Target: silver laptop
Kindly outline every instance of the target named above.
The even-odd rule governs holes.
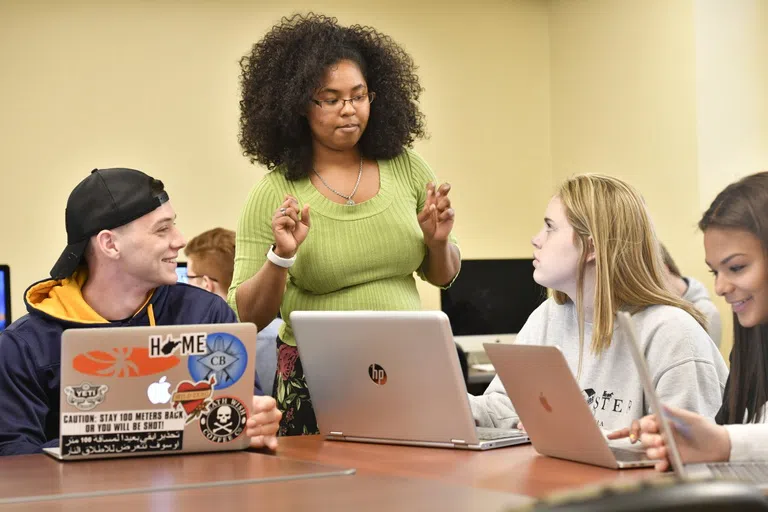
[[[618,320],[622,329],[629,334],[631,352],[642,381],[646,397],[648,398],[653,411],[657,413],[663,437],[665,440],[670,461],[673,470],[677,476],[687,479],[702,479],[719,478],[742,481],[754,484],[764,491],[768,490],[768,462],[740,462],[683,464],[671,429],[670,422],[664,414],[658,414],[662,409],[662,405],[652,383],[652,379],[643,354],[638,342],[633,320],[629,314],[621,311],[618,315]]]
[[[256,326],[248,323],[229,324],[75,329],[66,330],[62,336],[59,448],[44,448],[46,453],[60,460],[101,458],[234,450],[245,449],[250,444],[244,428],[252,406],[255,376]]]
[[[640,447],[621,448],[610,444],[599,427],[559,347],[547,346],[497,344],[483,344],[535,449],[544,455],[616,469],[652,466],[656,461],[650,461]]]
[[[473,419],[449,321],[444,313],[437,311],[346,311],[293,311],[290,317],[320,431],[327,439],[481,450],[528,443],[527,435],[517,430],[477,429]]]

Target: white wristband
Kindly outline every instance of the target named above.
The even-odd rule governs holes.
[[[269,247],[270,248],[267,254],[267,259],[277,266],[284,268],[289,268],[295,263],[296,259],[296,254],[291,258],[283,258],[279,256],[273,251],[274,245]]]

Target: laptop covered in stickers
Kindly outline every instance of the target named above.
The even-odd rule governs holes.
[[[71,329],[62,334],[59,448],[44,448],[46,453],[60,460],[105,458],[239,450],[249,447],[249,439],[246,433],[246,422],[251,410],[255,378],[256,326],[252,323]]]

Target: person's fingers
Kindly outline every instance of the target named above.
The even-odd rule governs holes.
[[[309,204],[305,204],[302,211],[301,218],[301,222],[306,226],[309,228],[311,225],[310,210],[310,206]]]
[[[294,221],[294,223],[298,223],[299,221],[299,216],[298,212],[296,208],[291,207],[286,210],[285,215],[287,217]]]
[[[276,436],[264,436],[264,442],[268,449],[275,450],[278,448],[278,440]]]
[[[633,420],[629,428],[629,438],[631,443],[636,443],[638,440],[641,432],[639,420]]]
[[[255,427],[261,425],[269,425],[277,423],[280,421],[282,414],[278,409],[268,410],[259,412],[250,416],[247,421],[247,427]]]
[[[436,204],[438,211],[442,212],[451,207],[451,202],[450,198],[446,197],[440,197],[436,202]]]
[[[431,213],[430,208],[426,207],[422,210],[422,211],[417,214],[417,220],[420,225],[424,225],[429,222],[429,221],[431,217]]]
[[[430,191],[428,187],[427,194],[427,199],[423,208],[417,215],[417,219],[420,224],[422,224],[428,220],[431,214],[431,208],[433,205],[434,201],[430,199]]]
[[[246,427],[254,431],[253,435],[262,434],[271,434],[275,433],[281,417],[279,411],[264,411],[251,416],[246,420]]]
[[[273,397],[269,396],[260,396],[254,395],[252,398],[252,411],[254,415],[260,412],[275,410],[277,405],[276,401]]]
[[[434,183],[429,182],[426,187],[426,198],[424,206],[424,210],[429,210],[432,205],[436,203],[436,192]]]
[[[259,425],[250,427],[246,429],[246,434],[250,437],[275,436],[279,429],[279,422],[276,422],[263,425]]]
[[[611,432],[607,434],[607,438],[611,440],[620,439],[628,437],[630,434],[630,427],[626,427],[621,429]]]
[[[655,415],[649,415],[644,417],[639,420],[640,426],[640,430],[644,432],[653,433],[659,432],[659,428],[657,419]]]
[[[263,436],[260,435],[251,437],[250,442],[250,448],[263,448],[265,447],[271,450],[276,450],[278,445],[278,441],[276,436],[270,435],[265,435]]]
[[[451,185],[448,182],[444,183],[438,188],[436,192],[436,196],[441,198],[447,196],[451,189]]]
[[[296,222],[290,216],[285,216],[275,219],[273,225],[275,229],[282,229],[289,232],[293,232],[296,226]]]
[[[666,472],[669,467],[669,462],[666,460],[660,460],[654,467],[656,471],[661,472]]]
[[[450,208],[446,210],[439,214],[438,219],[440,221],[446,221],[454,218],[455,217],[455,213],[454,209]]]
[[[664,445],[663,439],[660,434],[650,433],[644,433],[640,435],[640,440],[644,446],[650,448],[659,447]]]
[[[298,208],[298,201],[294,198],[292,196],[286,195],[284,200],[274,213],[273,218],[278,218],[284,216],[290,215],[291,211],[295,212],[298,216],[299,209]]]
[[[646,454],[649,458],[654,459],[660,459],[658,460],[666,459],[668,456],[667,450],[665,446],[658,447],[651,447],[646,450]]]
[[[247,420],[246,427],[252,429],[261,429],[261,431],[256,433],[263,434],[270,434],[274,433],[271,429],[278,424],[281,418],[282,414],[277,408],[269,410],[263,410],[251,415]]]

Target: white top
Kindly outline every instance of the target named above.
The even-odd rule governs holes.
[[[768,460],[768,424],[766,424],[766,415],[764,409],[758,417],[760,423],[724,425],[729,434],[731,445],[730,461],[738,462],[741,461],[764,461]]]

